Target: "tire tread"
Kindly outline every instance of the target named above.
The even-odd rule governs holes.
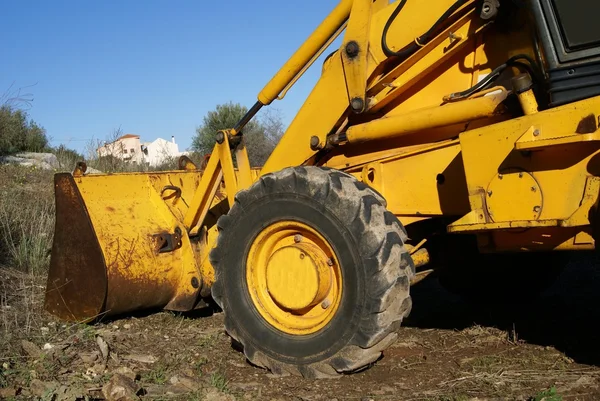
[[[257,183],[238,195],[228,214],[220,217],[217,223],[219,234],[215,248],[210,252],[210,260],[215,270],[215,282],[212,288],[213,299],[225,313],[225,330],[236,341],[242,345],[246,357],[252,364],[267,369],[276,375],[296,375],[308,378],[323,378],[364,369],[377,360],[385,349],[396,339],[396,331],[405,317],[410,313],[412,304],[409,289],[410,280],[414,274],[414,265],[404,244],[407,237],[406,230],[394,215],[386,210],[385,199],[376,191],[342,171],[317,167],[300,166],[289,168],[262,176]],[[221,252],[225,252],[223,239],[238,214],[242,212],[245,205],[270,192],[278,190],[298,191],[320,202],[323,206],[335,211],[337,216],[351,231],[358,244],[367,272],[367,299],[364,315],[360,321],[355,335],[337,354],[321,361],[306,365],[298,366],[282,363],[255,349],[251,342],[240,336],[232,319],[228,319],[223,293],[220,271],[227,266],[220,266]]]

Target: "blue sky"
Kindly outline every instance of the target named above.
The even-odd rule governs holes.
[[[187,148],[204,115],[218,104],[230,101],[239,102],[249,107],[256,101],[256,95],[271,77],[337,3],[337,0],[308,0],[301,2],[285,2],[272,0],[250,1],[160,1],[156,0],[102,1],[4,1],[0,18],[0,36],[2,40],[2,60],[0,64],[0,94],[13,85],[33,94],[29,116],[45,128],[54,146],[62,143],[82,152],[92,139],[103,140],[120,127],[124,133],[137,133],[145,140],[175,136],[181,150]],[[283,99],[271,105],[282,112],[285,124],[289,123],[318,79],[323,56]]]

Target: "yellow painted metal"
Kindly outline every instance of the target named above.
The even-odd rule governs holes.
[[[321,76],[262,169],[261,175],[284,168],[312,162],[315,152],[310,146],[311,137],[315,135],[322,144],[326,143],[327,135],[333,132],[341,132],[349,122],[346,114],[349,109],[348,93],[341,51],[336,51],[324,63]],[[462,90],[471,85],[473,75],[478,71],[470,69],[473,58],[468,56],[471,50],[466,46],[462,52],[453,52],[453,56],[444,65],[444,69],[436,68],[427,75],[427,85],[415,85],[399,98],[394,100],[394,105],[388,107],[387,116],[407,112],[427,106],[439,105],[444,95],[453,92]],[[426,3],[408,2],[391,27],[388,34],[388,45],[397,50],[414,41],[415,37],[427,31],[455,0],[433,0]],[[383,0],[373,5],[369,30],[367,73],[367,86],[370,87],[382,77],[383,64],[388,61],[381,48],[381,37],[383,28],[397,4],[393,3],[385,5]],[[367,105],[373,100],[371,95],[367,95]],[[426,142],[430,138],[424,138],[421,143]]]
[[[186,203],[192,200],[194,190],[198,185],[198,175],[186,172],[172,172],[155,174],[131,173],[74,177],[71,186],[59,181],[62,176],[57,176],[57,203],[64,203],[67,197],[76,200],[71,207],[85,209],[88,221],[82,216],[73,227],[57,226],[58,230],[76,229],[88,225],[92,236],[86,244],[79,244],[75,239],[61,238],[61,243],[55,243],[56,254],[52,263],[48,284],[47,307],[68,320],[86,320],[91,318],[111,316],[144,308],[163,307],[173,310],[188,310],[194,307],[202,278],[189,238],[185,235],[176,236],[176,232],[185,233],[182,221],[186,211]],[[162,239],[170,237],[174,239],[172,252],[161,252]],[[93,287],[98,296],[81,290],[91,277],[97,277]],[[56,215],[59,224],[69,221],[69,210],[65,210]],[[72,307],[79,309],[86,305],[82,313],[70,313]],[[63,275],[64,269],[74,269],[77,273]],[[95,264],[95,273],[88,269],[88,264]],[[180,191],[166,190],[175,184]],[[97,251],[91,251],[86,247],[97,245]],[[82,232],[71,232],[72,236],[79,236]],[[61,261],[70,265],[57,264]]]
[[[362,113],[366,107],[366,97],[368,48],[369,30],[371,18],[372,0],[354,0],[353,3],[344,43],[342,54],[345,78],[348,90],[348,100],[354,113]]]
[[[224,141],[218,148],[219,159],[223,170],[223,175],[228,202],[230,207],[235,203],[235,195],[238,190],[238,185],[231,152],[229,146],[228,134],[224,136]]]
[[[323,47],[345,22],[349,15],[354,0],[342,0],[328,16],[323,21],[309,37],[280,69],[266,85],[258,95],[258,99],[263,105],[267,105],[277,98],[281,92],[303,69]]]
[[[416,273],[410,281],[410,285],[413,286],[417,284],[425,279],[435,271],[434,269],[430,269],[422,271]]]
[[[235,151],[238,164],[238,171],[235,170],[228,137],[227,132],[223,132],[223,142],[215,144],[202,178],[184,218],[184,222],[185,226],[188,231],[193,230],[199,222],[203,222],[213,202],[217,192],[222,185],[223,178],[226,184],[225,189],[229,205],[233,205],[235,195],[238,190],[244,189],[251,185],[253,179],[246,148],[243,143],[237,146]]]
[[[515,143],[515,150],[536,150],[550,147],[561,146],[572,144],[591,142],[596,142],[600,141],[600,131],[596,129],[592,132],[586,133],[578,133],[570,128],[565,131],[556,130],[546,131],[541,126],[531,125]]]
[[[533,114],[538,112],[538,104],[534,94],[533,90],[530,89],[517,95],[524,113],[525,115]]]
[[[487,214],[491,222],[507,222],[523,220],[538,220],[542,211],[544,205],[542,193],[539,184],[531,172],[510,168],[502,171],[492,178],[486,189],[486,198]]]
[[[339,28],[329,39],[323,46],[311,59],[283,89],[277,98],[277,100],[282,100],[290,89],[314,63],[333,42],[343,33],[347,26],[347,22],[344,22]]]
[[[429,129],[447,126],[463,122],[490,117],[499,112],[499,106],[506,99],[507,93],[503,88],[496,93],[492,92],[485,96],[477,96],[470,99],[438,106],[422,108],[391,117],[380,118],[366,123],[352,126],[345,132],[349,143],[358,143],[373,140],[388,139]]]
[[[236,147],[235,153],[237,164],[238,173],[237,176],[237,191],[241,190],[246,189],[253,183],[253,178],[251,172],[252,171],[250,165],[247,149],[244,143],[242,143]]]
[[[275,328],[288,334],[305,335],[314,333],[322,329],[333,317],[339,306],[342,295],[342,275],[338,260],[330,244],[314,229],[302,223],[294,221],[281,221],[264,228],[250,246],[247,263],[246,280],[254,306],[261,316]]]
[[[328,256],[317,246],[306,242],[283,247],[274,251],[268,261],[266,270],[267,278],[267,290],[275,302],[284,308],[293,311],[299,311],[322,301],[328,293],[331,287],[331,270],[327,264]]]
[[[600,144],[583,141],[567,141],[563,139],[597,134],[597,113],[600,108],[600,98],[593,98],[554,108],[466,132],[460,135],[460,139],[470,203],[472,212],[450,225],[449,231],[454,232],[501,230],[521,228],[568,227],[584,227],[590,225],[589,213],[597,195],[593,194],[595,181],[590,181],[590,176],[600,176]],[[496,185],[498,173],[507,170],[520,170],[530,176],[529,184],[517,184],[494,187],[492,197],[499,196],[503,200],[492,205],[496,215],[505,216],[504,221],[496,222],[488,212],[485,188]],[[565,230],[561,235],[554,235],[545,239],[542,245],[552,250],[558,247],[575,249],[593,246],[589,241],[576,243],[575,236],[580,235],[578,231]],[[506,235],[501,235],[494,241],[499,248],[504,247],[498,240],[506,240]],[[525,196],[529,185],[536,186],[536,192]],[[532,210],[532,203],[540,201],[539,206],[539,214]],[[531,143],[539,145],[534,152],[521,152],[532,148]],[[525,238],[527,234],[516,232],[512,236]],[[520,247],[541,245],[523,242]],[[518,147],[519,143],[529,143],[528,147]],[[551,140],[538,142],[540,136]],[[578,134],[582,130],[595,132]]]
[[[470,208],[466,186],[464,182],[464,168],[462,162],[460,144],[458,140],[452,140],[419,147],[405,148],[400,152],[396,151],[396,155],[379,158],[373,161],[347,168],[346,170],[386,196],[388,210],[400,217],[403,223],[417,221],[425,216],[462,215],[469,212]],[[332,158],[326,165],[333,168],[345,168],[340,164],[349,160],[341,156],[337,158]],[[368,160],[364,154],[364,160]]]
[[[46,305],[48,310],[66,320],[85,321],[150,308],[184,311],[194,308],[201,294],[208,295],[214,279],[214,271],[208,259],[208,255],[217,238],[216,217],[227,211],[221,205],[223,201],[228,203],[221,177],[220,145],[217,145],[204,171],[185,169],[180,171],[83,175],[83,172],[74,176],[64,173],[56,175],[57,224],[47,288]],[[258,177],[258,168],[243,173],[230,167],[228,175],[234,174],[231,188],[247,174],[253,182]],[[200,210],[203,215],[201,230],[194,229]]]
[[[214,149],[209,159],[205,170],[198,187],[191,201],[190,206],[184,218],[184,225],[189,229],[194,228],[199,222],[203,222],[219,187],[223,177],[222,170],[220,166],[219,155],[219,150],[220,145],[217,144]]]
[[[452,24],[433,40],[425,45],[405,62],[395,68],[373,84],[368,93],[372,98],[370,102],[370,112],[380,111],[409,90],[415,85],[424,80],[438,68],[440,64],[460,56],[468,46],[474,47],[475,40],[489,25],[478,18],[474,18],[476,10],[472,8],[472,2],[468,2],[461,8],[463,12],[469,9],[464,15]],[[443,96],[439,96],[440,102]],[[460,9],[457,14],[460,15]]]
[[[585,190],[580,205],[573,213],[573,214],[566,219],[560,221],[559,225],[562,227],[571,227],[588,226],[594,223],[592,222],[590,217],[590,213],[597,205],[600,193],[600,177],[588,176],[586,182]]]
[[[333,55],[329,60],[320,80],[313,89],[307,101],[304,103],[266,162],[261,170],[261,175],[281,169],[285,167],[301,165],[313,156],[315,152],[310,146],[310,139],[312,135],[317,136],[323,143],[331,129],[338,121],[348,106],[347,92],[344,77],[341,57]],[[328,113],[323,113],[324,104],[327,108]],[[295,150],[291,153],[289,149]]]
[[[430,260],[430,256],[427,249],[423,248],[421,248],[411,254],[411,257],[416,268],[423,266],[428,264]]]

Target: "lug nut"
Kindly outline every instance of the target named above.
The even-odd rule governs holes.
[[[332,258],[329,258],[327,261],[327,265],[329,266],[333,266],[334,263]]]
[[[294,235],[294,242],[297,243],[298,243],[302,241],[302,235],[298,234]]]
[[[321,307],[324,309],[326,309],[331,305],[331,301],[328,299],[324,300],[321,304]]]

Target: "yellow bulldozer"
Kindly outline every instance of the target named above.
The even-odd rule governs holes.
[[[600,183],[600,33],[595,20],[600,11],[600,3],[578,0],[341,0],[259,93],[255,104],[237,125],[217,133],[213,151],[202,167],[182,156],[175,171],[87,175],[84,161],[70,173],[55,174],[56,223],[45,304],[46,310],[63,320],[91,323],[144,309],[190,311],[214,301],[224,316],[225,331],[242,348],[249,362],[275,373],[317,378],[355,372],[374,364],[396,337],[412,307],[410,288],[432,272],[453,290],[512,298],[520,285],[525,294],[549,279],[571,251],[594,251]],[[320,77],[264,166],[251,168],[244,142],[244,126],[264,107],[281,98],[318,59]],[[321,59],[338,37],[342,45]]]

